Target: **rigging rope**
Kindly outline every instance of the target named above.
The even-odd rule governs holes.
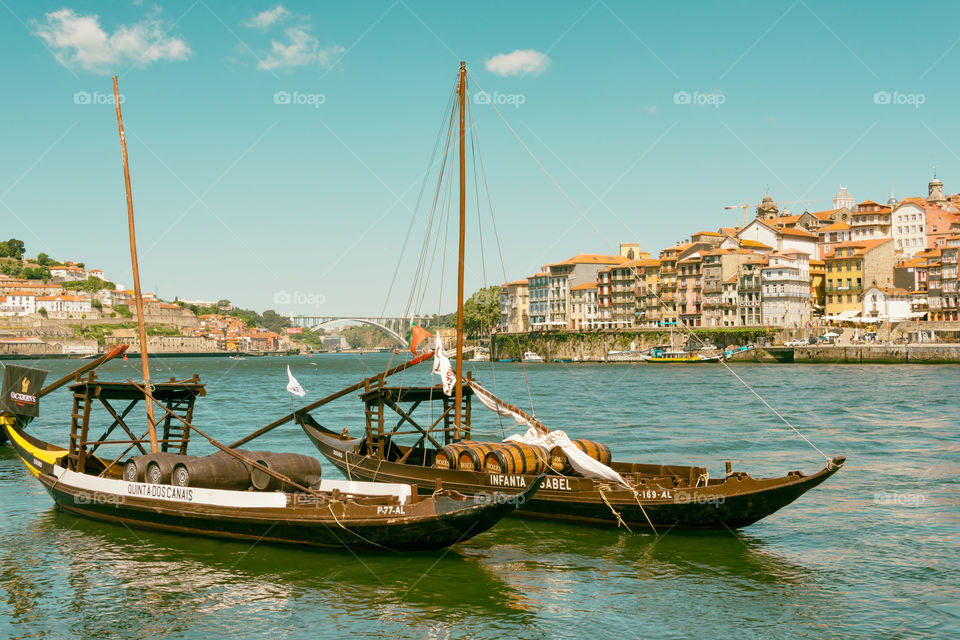
[[[603,234],[587,217],[581,209],[563,189],[553,176],[540,161],[530,148],[511,125],[493,102],[491,100],[490,105],[516,139],[526,151],[550,181],[579,215],[612,250],[613,245]],[[784,416],[770,405],[754,388],[741,377],[721,358],[720,363],[742,384],[781,420],[786,425],[801,437],[808,444],[828,461],[830,461],[829,457],[817,447]],[[678,321],[681,327],[703,346],[707,344],[696,334],[678,315]],[[468,70],[467,72],[482,92],[483,90],[475,76]],[[664,307],[664,301],[657,292],[652,293]],[[633,267],[634,277],[640,277],[635,267]]]

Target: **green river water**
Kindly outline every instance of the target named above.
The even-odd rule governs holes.
[[[847,455],[847,465],[834,477],[776,514],[739,532],[649,534],[512,519],[447,551],[418,554],[327,552],[158,534],[82,520],[60,512],[6,444],[0,447],[0,635],[15,638],[40,637],[328,638],[345,637],[432,638],[952,638],[960,636],[958,509],[960,366],[859,366],[738,364],[733,369],[828,455]],[[526,376],[537,416],[548,426],[608,443],[617,460],[705,465],[713,477],[722,476],[725,459],[756,476],[817,471],[825,461],[720,365],[536,365],[468,363],[483,383],[520,407],[530,408]],[[198,401],[194,423],[226,443],[290,411],[285,368],[288,363],[308,393],[301,405],[385,368],[389,354],[227,359],[153,359],[154,377],[201,375],[209,394]],[[30,432],[57,445],[68,441],[70,394],[62,389],[44,400]],[[352,397],[316,411],[313,416],[328,427],[362,432],[362,406]],[[264,437],[256,447],[319,455],[295,426],[289,424]],[[475,404],[475,429],[494,438],[516,431]],[[103,366],[103,379],[139,378],[139,359]],[[49,381],[77,367],[77,361],[23,362],[50,370]],[[427,382],[428,365],[404,375],[406,384]],[[326,476],[341,476],[324,460]]]

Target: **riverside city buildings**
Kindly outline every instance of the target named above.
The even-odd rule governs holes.
[[[581,254],[565,261],[544,266],[543,271],[527,279],[529,328],[501,313],[502,330],[616,329],[684,325],[699,327],[762,326],[801,326],[822,317],[851,316],[863,313],[865,290],[875,285],[881,292],[898,288],[909,292],[912,313],[922,312],[932,320],[958,319],[957,254],[960,249],[960,194],[945,196],[942,181],[935,177],[928,183],[927,197],[888,198],[885,205],[873,200],[856,201],[845,186],[834,196],[832,209],[794,214],[781,210],[768,193],[756,208],[756,216],[747,225],[694,233],[689,240],[661,250],[658,259],[650,259],[636,243],[622,243],[619,255]],[[509,290],[504,295],[508,307],[517,295]]]

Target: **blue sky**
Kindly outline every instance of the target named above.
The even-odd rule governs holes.
[[[488,105],[474,106],[508,280],[531,275],[540,265],[582,252],[608,252],[620,241],[636,241],[652,253],[701,229],[715,229],[740,217],[722,206],[772,195],[795,211],[825,209],[842,183],[860,200],[924,194],[934,166],[950,194],[960,190],[958,91],[959,36],[946,27],[960,18],[958,5],[836,2],[672,3],[605,2],[362,2],[215,3],[210,0],[150,3],[1,1],[0,8],[3,96],[0,102],[0,236],[24,238],[29,252],[79,259],[130,285],[123,185],[113,106],[99,103],[112,91],[110,75],[119,74],[131,164],[144,288],[168,298],[230,299],[244,307],[320,314],[380,313],[395,271],[398,275],[386,312],[399,314],[404,308],[429,207],[420,207],[410,248],[396,270],[400,249],[461,58],[478,83],[501,100],[505,117],[590,220],[587,224],[548,180]],[[472,221],[467,291],[505,279],[484,212],[485,277]],[[450,310],[454,302],[431,293],[421,311]],[[302,104],[276,104],[278,91]],[[447,261],[445,292],[451,291],[453,272]]]

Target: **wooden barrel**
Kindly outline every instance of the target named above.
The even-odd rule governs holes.
[[[177,462],[172,471],[171,482],[174,486],[234,490],[245,490],[251,485],[250,470],[246,464],[226,454],[220,455],[215,454],[208,456],[198,457],[192,460]]]
[[[610,465],[612,458],[609,447],[602,443],[586,439],[577,439],[571,441],[578,449],[584,452],[590,457],[606,465]],[[569,474],[575,472],[570,464],[566,454],[561,447],[557,446],[552,449],[550,453],[550,464],[553,469],[564,474]]]
[[[510,474],[537,475],[545,472],[550,453],[545,447],[515,442],[511,442],[502,445],[487,454],[485,458],[484,468],[487,472],[499,474]]]
[[[435,456],[434,463],[434,468],[447,469],[457,469],[459,453],[463,450],[478,443],[468,440],[458,442],[447,445],[438,450]]]
[[[481,442],[483,443],[474,443],[470,446],[460,451],[457,462],[459,470],[472,471],[483,471],[486,455],[500,445],[500,443]]]
[[[323,467],[318,459],[304,455],[292,453],[272,453],[267,455],[257,457],[256,462],[276,472],[305,487],[310,487],[320,482]],[[253,468],[250,473],[251,483],[256,490],[265,491],[292,491],[296,488],[287,485],[276,478],[259,469]]]
[[[129,458],[124,465],[123,479],[129,482],[152,482],[148,478],[148,468],[151,463],[156,463],[157,469],[153,474],[157,479],[156,483],[169,483],[170,474],[174,465],[183,458],[190,457],[170,452],[159,452],[155,454],[148,454]]]

